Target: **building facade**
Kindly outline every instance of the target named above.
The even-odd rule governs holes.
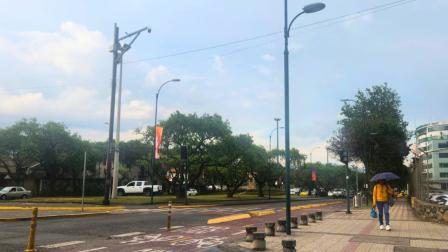
[[[423,160],[423,164],[426,169],[427,177],[431,184],[432,189],[448,191],[448,121],[441,122],[435,122],[423,125],[417,128],[415,133],[416,137],[417,150],[420,156]]]

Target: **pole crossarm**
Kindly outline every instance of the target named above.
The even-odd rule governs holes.
[[[300,16],[306,12],[303,11],[301,12],[294,17],[289,24],[287,29],[286,36],[288,39],[290,36],[290,32],[292,25],[296,19]]]

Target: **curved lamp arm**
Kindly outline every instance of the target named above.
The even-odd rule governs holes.
[[[303,10],[302,12],[301,12],[294,17],[291,21],[288,26],[287,32],[286,36],[287,35],[288,38],[290,36],[290,32],[293,22],[301,15],[305,13]]]

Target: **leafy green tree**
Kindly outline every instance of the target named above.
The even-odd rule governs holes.
[[[363,92],[359,91],[353,104],[347,103],[343,106],[341,112],[343,119],[339,121],[340,127],[335,135],[330,141],[330,150],[337,154],[342,150],[346,148],[352,161],[361,161],[366,168],[369,177],[379,172],[389,171],[394,172],[403,178],[407,176],[407,171],[403,164],[403,160],[409,154],[409,149],[407,145],[408,133],[406,129],[407,125],[403,118],[403,115],[400,109],[401,102],[397,93],[385,84],[371,87],[367,89]]]
[[[247,182],[253,168],[263,164],[262,162],[267,159],[260,160],[261,154],[259,147],[253,145],[252,138],[248,135],[239,135],[237,136],[229,136],[225,138],[214,147],[215,161],[216,159],[215,166],[217,166],[222,175],[224,183],[227,188],[227,197],[231,198],[242,185]]]
[[[6,170],[8,174],[18,185],[23,184],[27,169],[31,166],[38,164],[39,159],[38,159],[36,150],[37,148],[37,137],[39,133],[39,125],[35,119],[27,120],[24,119],[15,123],[11,126],[4,129],[0,129],[0,166]]]
[[[183,165],[180,159],[180,147],[183,145],[187,146],[189,159],[188,164],[189,173],[188,186],[196,186],[205,189],[206,180],[204,174],[206,174],[208,168],[215,165],[215,161],[212,157],[211,152],[212,148],[226,137],[231,135],[229,123],[225,121],[218,115],[211,115],[205,114],[201,116],[194,114],[185,115],[177,111],[170,116],[166,121],[161,122],[161,126],[164,127],[163,139],[161,149],[161,159],[156,167],[156,172],[158,179],[166,182],[165,175],[167,169],[175,167],[177,171],[173,182],[179,186],[178,197],[184,197],[182,190],[184,172]],[[154,129],[149,126],[143,133],[145,137],[145,141],[149,144],[153,144],[153,135]],[[159,168],[165,167],[164,170]]]

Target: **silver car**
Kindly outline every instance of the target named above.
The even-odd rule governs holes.
[[[0,190],[0,199],[6,200],[7,199],[16,198],[20,198],[24,199],[30,197],[31,197],[31,191],[24,189],[26,188],[13,186],[14,187],[4,187],[4,188]]]

